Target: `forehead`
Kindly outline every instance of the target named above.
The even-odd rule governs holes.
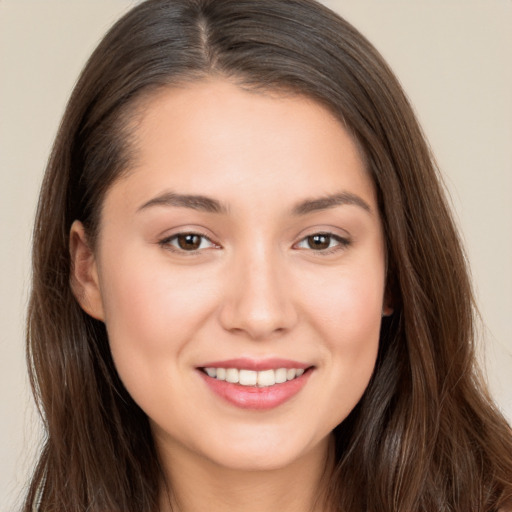
[[[166,187],[184,193],[211,195],[230,202],[238,197],[275,199],[278,190],[280,199],[308,193],[318,196],[331,194],[347,187],[356,189],[370,201],[374,201],[374,188],[357,145],[342,123],[325,107],[307,97],[276,92],[258,92],[247,90],[227,81],[211,79],[159,90],[139,103],[135,122],[132,127],[132,164],[125,174],[124,182],[132,182],[134,190],[140,201]]]

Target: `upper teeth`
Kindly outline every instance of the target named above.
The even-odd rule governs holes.
[[[251,386],[266,387],[285,382],[300,376],[304,373],[304,369],[286,368],[273,369],[261,371],[256,371],[243,369],[229,368],[219,368],[209,367],[204,369],[208,376],[231,383],[237,383],[246,386]]]

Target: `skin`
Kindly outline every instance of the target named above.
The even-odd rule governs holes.
[[[314,510],[324,469],[329,467],[328,455],[332,431],[356,405],[369,382],[376,359],[382,315],[392,311],[385,300],[385,250],[375,191],[357,148],[347,131],[324,107],[304,97],[250,92],[224,80],[214,79],[158,92],[146,103],[135,129],[135,163],[107,192],[102,209],[99,234],[94,252],[88,245],[82,224],[75,222],[71,230],[71,253],[74,264],[73,288],[85,312],[105,322],[116,367],[128,391],[149,417],[168,483],[180,510],[295,510]],[[277,357],[303,362],[312,367],[306,385],[287,402],[269,410],[249,410],[235,406],[212,392],[197,368],[208,362],[243,357],[254,359]],[[170,193],[209,197],[223,206],[216,212],[165,202],[161,196]],[[201,234],[199,249],[191,251],[179,247],[178,233]],[[341,204],[310,203],[333,194],[343,194]],[[325,249],[312,245],[310,236],[324,233]],[[162,493],[162,510],[168,507],[168,494]],[[309,206],[297,212],[297,205],[308,201]]]

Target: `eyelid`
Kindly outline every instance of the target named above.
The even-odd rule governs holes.
[[[343,236],[327,230],[318,230],[302,236],[293,246],[294,249],[307,251],[313,254],[317,254],[320,256],[326,256],[344,250],[351,245],[352,239],[348,236]],[[299,245],[305,242],[307,243],[307,239],[316,236],[324,236],[336,241],[338,243],[334,246],[323,249],[316,249],[309,247],[299,247]]]
[[[213,248],[221,248],[220,244],[217,243],[209,236],[197,229],[181,229],[178,231],[163,237],[158,240],[158,245],[170,251],[187,256],[190,255],[195,255],[203,251]],[[177,247],[170,242],[177,240],[181,236],[186,236],[188,235],[197,236],[209,242],[210,246],[211,247],[188,250]]]

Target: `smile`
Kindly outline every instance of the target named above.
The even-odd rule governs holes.
[[[262,388],[284,383],[295,379],[303,375],[305,370],[301,368],[282,368],[259,371],[244,369],[216,367],[208,367],[203,370],[208,376],[217,380],[244,386],[256,386]]]
[[[197,368],[207,387],[217,396],[238,408],[258,410],[269,410],[277,407],[291,399],[301,391],[310,379],[316,367],[299,362],[282,359],[270,359],[257,361],[249,359],[240,358],[227,361],[211,362]]]

